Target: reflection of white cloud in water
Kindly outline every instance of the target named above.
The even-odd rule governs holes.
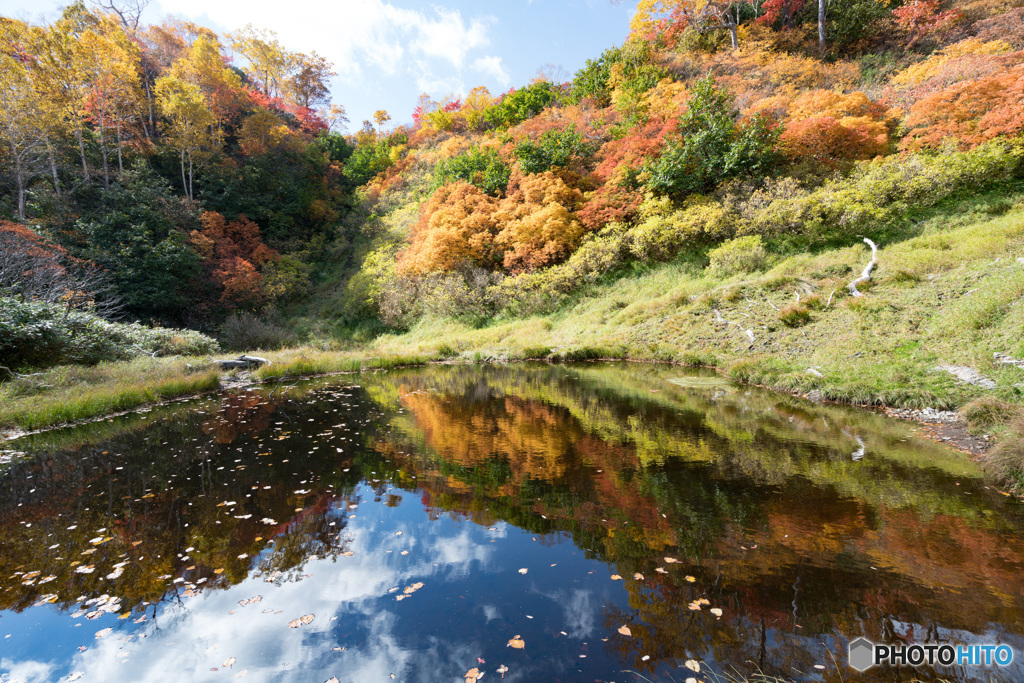
[[[276,587],[254,577],[224,591],[215,591],[169,606],[127,643],[117,631],[92,644],[86,652],[77,654],[70,670],[87,672],[83,681],[227,680],[246,670],[244,681],[320,681],[336,675],[343,680],[386,680],[408,668],[406,679],[435,680],[438,671],[447,670],[452,662],[474,661],[476,646],[470,643],[457,644],[431,639],[427,649],[405,650],[393,635],[395,625],[403,613],[403,602],[379,601],[391,587],[404,587],[415,581],[431,582],[467,575],[477,561],[486,567],[494,548],[471,539],[471,528],[437,523],[395,536],[398,529],[361,514],[346,530],[354,556],[308,562],[303,571],[311,577]],[[361,643],[335,642],[328,634],[334,627],[349,624]],[[311,625],[289,629],[286,623],[305,614],[317,615]],[[241,608],[237,601],[263,594],[263,601]],[[223,662],[232,656],[237,660],[230,670],[223,670]],[[414,549],[418,560],[399,552]],[[334,645],[347,647],[343,652],[331,650]],[[282,614],[262,613],[269,608]],[[29,667],[26,662],[12,666]]]
[[[589,637],[596,629],[596,617],[599,608],[595,600],[593,592],[580,589],[575,589],[571,591],[537,592],[562,607],[565,621],[564,626],[561,630],[565,630],[569,637],[583,639]]]
[[[0,675],[0,683],[46,683],[52,680],[51,673],[54,667],[51,663],[32,661],[16,662],[5,658],[0,660],[0,670],[7,672]]]
[[[556,598],[565,611],[566,630],[570,637],[581,638],[589,637],[595,630],[595,616],[597,609],[591,592],[577,589],[571,592],[568,598],[560,599]]]

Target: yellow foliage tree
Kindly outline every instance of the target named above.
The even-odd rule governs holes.
[[[520,182],[518,191],[512,193],[504,200],[496,221],[505,225],[494,241],[504,250],[503,263],[506,269],[514,273],[534,270],[557,262],[569,256],[579,244],[587,231],[573,213],[583,202],[582,191],[569,186],[556,172],[547,172],[525,176]]]

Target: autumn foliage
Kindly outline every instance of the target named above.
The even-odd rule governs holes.
[[[890,145],[890,125],[886,108],[859,92],[845,95],[826,90],[815,90],[798,97],[789,107],[787,124],[780,141],[787,154],[794,160],[807,160],[837,167],[849,161],[867,159],[888,153]]]
[[[190,238],[197,251],[203,258],[203,267],[220,291],[219,302],[229,308],[258,305],[267,298],[263,288],[263,277],[257,268],[277,259],[277,253],[262,242],[259,226],[243,215],[230,222],[216,212],[206,212],[201,216],[202,230],[192,232]]]

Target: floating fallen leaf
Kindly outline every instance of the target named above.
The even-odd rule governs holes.
[[[627,625],[623,625],[618,629],[618,633],[625,636],[631,636],[632,634],[630,629]]]
[[[641,661],[648,661],[650,658],[650,656],[648,655],[644,655],[641,659]]]
[[[709,600],[705,598],[701,598],[696,601],[699,604],[706,605],[704,606],[709,606],[710,604]]]
[[[722,609],[718,608],[713,608],[709,611],[717,617],[721,617],[723,612]]]
[[[324,682],[327,683],[340,683],[339,679],[335,676]]]
[[[312,614],[309,614],[293,620],[288,623],[288,628],[298,628],[303,625],[307,625],[313,621],[316,616]]]
[[[467,683],[475,683],[480,676],[480,672],[478,668],[474,667],[467,671],[464,675],[464,677]]]
[[[479,664],[484,664],[486,663],[484,659],[480,657],[477,657],[476,659]]]
[[[622,577],[620,575],[616,574],[612,574],[610,578],[614,581],[621,580],[622,580]]]
[[[520,568],[518,571],[518,573],[523,574],[527,574],[528,570],[527,568]]]
[[[701,609],[701,605],[696,601],[692,601],[694,602],[689,603],[688,608],[693,611],[700,611]]]
[[[100,639],[110,634],[114,630],[111,628],[106,628],[99,631],[95,634],[95,639]]]
[[[80,679],[84,676],[84,672],[76,671],[69,675],[65,680],[69,682],[76,681]]]
[[[665,562],[665,563],[670,564],[677,563],[680,561],[675,558],[669,557],[665,557],[663,558]]]
[[[691,583],[696,582],[696,578],[692,576],[687,575],[685,578],[686,581]]]
[[[511,639],[507,642],[507,647],[512,647],[516,649],[521,649],[525,648],[525,642],[518,634]]]
[[[224,570],[223,568],[216,568],[218,569],[214,569],[214,573],[218,575],[223,574]]]
[[[820,670],[824,670],[826,667],[823,665],[814,665],[814,668]]]
[[[684,664],[685,667],[691,670],[696,673],[700,673],[700,667],[699,663],[695,660],[687,660]]]
[[[235,657],[230,657],[224,661],[222,665],[223,667],[227,667],[230,668],[237,661]]]
[[[510,669],[504,665],[500,665],[496,672],[500,673],[502,676],[502,678],[504,678],[504,674]]]
[[[658,573],[662,574],[666,574],[668,573],[665,569],[661,567],[658,567],[654,570]]]
[[[644,580],[644,578],[643,574],[639,573],[635,573],[633,577],[636,580],[640,581]]]

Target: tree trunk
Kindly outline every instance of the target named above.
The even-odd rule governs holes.
[[[193,165],[191,152],[189,152],[189,182],[188,193],[189,199],[194,199],[193,192]]]
[[[818,0],[818,35],[819,51],[820,55],[824,56],[826,47],[825,29],[826,11],[825,0]]]
[[[99,120],[99,128],[101,152],[103,164],[104,188],[109,190],[109,173],[108,154],[105,142],[105,136],[104,132],[105,124],[105,118],[101,112]]]
[[[117,138],[118,150],[119,180],[123,175],[122,142],[121,117],[119,111],[116,118]]]
[[[145,85],[147,98],[149,119],[149,126],[146,126],[145,121],[143,121],[143,128],[148,140],[151,137],[149,129],[151,126],[153,129],[153,134],[155,137],[155,127],[153,113],[153,107],[151,90],[148,77],[145,73],[143,79]]]
[[[90,178],[84,148],[84,144],[82,132],[81,123],[79,122],[76,135],[79,143],[79,147],[83,169],[84,179],[87,182]]]
[[[44,136],[45,143],[47,147],[55,191],[59,195],[61,191],[60,186],[57,166],[55,156],[52,145],[48,136]]]
[[[186,182],[185,175],[185,152],[183,148],[180,152],[180,160],[181,174],[183,186],[183,192],[188,193],[188,186]]]
[[[13,156],[15,167],[15,172],[17,184],[17,196],[18,216],[19,220],[24,221],[26,217],[25,212],[25,182],[20,155],[15,152]]]

